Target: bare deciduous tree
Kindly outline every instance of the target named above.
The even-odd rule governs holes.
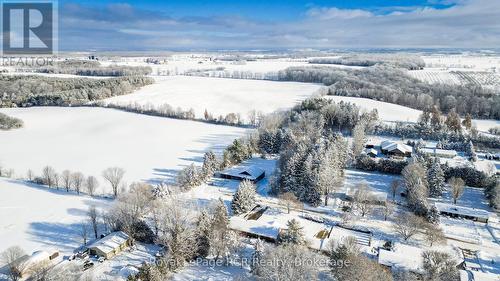
[[[33,180],[35,176],[33,170],[29,169],[28,168],[27,175],[27,179],[28,181],[32,181]]]
[[[425,226],[425,238],[428,243],[429,241],[429,243],[431,247],[436,243],[442,243],[446,241],[446,239],[442,229],[438,226],[434,224],[427,223]]]
[[[89,195],[92,196],[94,195],[95,191],[99,185],[98,180],[93,176],[88,176],[85,183],[86,188]]]
[[[89,207],[88,214],[89,221],[93,231],[96,239],[98,238],[98,212],[95,206],[94,207],[93,205]]]
[[[464,181],[460,178],[451,177],[449,181],[450,182],[448,182],[451,188],[451,192],[453,199],[454,204],[456,204],[458,199],[463,195],[464,189],[464,185],[465,185]]]
[[[103,171],[102,175],[110,184],[112,188],[114,196],[117,197],[119,187],[125,173],[124,169],[117,167],[110,167]]]
[[[408,240],[419,232],[423,224],[423,220],[419,217],[408,212],[404,212],[404,213],[397,216],[394,222],[393,227],[394,231],[402,237],[404,241]]]
[[[386,221],[388,217],[390,217],[394,212],[395,208],[395,204],[392,202],[388,200],[386,200],[384,207],[383,205],[383,210],[384,220]]]
[[[295,195],[291,192],[285,192],[287,193],[280,194],[278,198],[279,200],[280,205],[286,208],[287,209],[287,213],[289,214],[291,209],[294,208],[300,207],[301,203],[300,202]]]
[[[50,166],[45,166],[43,169],[42,174],[44,182],[48,187],[53,187],[54,185],[54,176],[56,173],[54,169]]]
[[[71,188],[71,172],[68,170],[64,170],[61,175],[62,184],[68,193]]]
[[[425,272],[424,276],[425,278],[424,280],[460,280],[459,270],[456,266],[457,263],[450,254],[431,250],[432,251],[425,251],[422,253],[423,261],[423,268]]]
[[[393,199],[393,201],[395,201],[395,197],[401,185],[401,180],[397,179],[396,179],[392,181],[390,186],[391,190],[391,194]]]
[[[22,274],[25,269],[23,263],[19,262],[19,259],[24,256],[25,256],[25,252],[18,246],[12,246],[1,253],[0,258],[2,262],[8,266],[8,273],[10,278],[15,281],[20,279],[22,276]]]
[[[364,217],[368,214],[373,210],[373,196],[369,190],[368,188],[368,184],[365,182],[359,182],[361,183],[357,184],[355,193],[353,197],[353,205],[355,209],[359,211],[362,217]]]
[[[81,224],[80,235],[83,241],[83,245],[87,245],[88,234],[89,230],[88,226],[86,222],[84,222]]]
[[[79,193],[80,195],[82,185],[83,185],[85,179],[84,175],[80,172],[75,172],[71,174],[71,181],[74,188],[78,195]]]

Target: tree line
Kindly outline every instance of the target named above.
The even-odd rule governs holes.
[[[24,72],[32,71],[40,73],[55,74],[67,74],[83,76],[111,76],[115,77],[122,76],[141,76],[150,75],[152,71],[151,67],[145,66],[132,66],[118,65],[102,66],[98,61],[74,60],[55,61],[55,64],[51,65],[43,66],[31,69],[23,69]]]
[[[474,118],[487,118],[500,120],[500,94],[474,85],[460,85],[430,84],[416,80],[408,75],[405,70],[383,65],[378,65],[362,69],[344,69],[318,66],[298,67],[291,67],[279,72],[278,80],[315,83],[322,83],[329,87],[328,95],[334,95],[367,98],[401,105],[420,110],[429,110],[435,105],[443,112],[447,113],[454,109],[456,113],[462,116],[469,114]]]
[[[0,107],[19,107],[42,106],[58,106],[81,105],[89,102],[120,95],[128,94],[141,87],[154,83],[152,78],[141,76],[133,76],[105,79],[73,78],[68,79],[64,78],[44,77],[38,76],[0,75]]]
[[[368,67],[378,65],[389,65],[400,68],[404,68],[410,70],[417,70],[425,68],[425,63],[423,59],[417,55],[403,54],[349,54],[337,57],[315,58],[309,59],[309,63],[318,64],[334,64],[350,66],[357,66]]]
[[[0,130],[8,130],[12,129],[21,128],[23,125],[24,124],[22,120],[21,119],[9,116],[3,113],[0,113]]]

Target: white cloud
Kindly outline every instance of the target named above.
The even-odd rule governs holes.
[[[365,10],[357,9],[341,9],[334,7],[330,8],[313,8],[308,11],[307,14],[309,17],[318,19],[322,20],[335,19],[349,19],[365,17],[370,17],[374,15],[370,12]]]
[[[97,11],[86,9],[76,9],[79,13],[62,14],[61,44],[63,48],[105,48],[115,46],[132,49],[181,48],[325,48],[347,47],[378,48],[390,47],[401,48],[435,48],[439,47],[454,48],[498,48],[500,44],[500,19],[498,15],[500,8],[500,0],[457,0],[453,6],[441,9],[426,7],[399,8],[393,7],[380,12],[373,12],[356,9],[340,9],[336,7],[313,8],[305,11],[305,17],[294,21],[278,22],[270,22],[254,21],[236,16],[216,17],[173,18],[160,14],[147,11],[136,11],[131,7],[124,6],[119,12],[109,15],[111,10]]]

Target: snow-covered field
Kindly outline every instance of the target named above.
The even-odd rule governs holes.
[[[219,152],[236,138],[244,135],[248,131],[241,128],[209,124],[198,122],[155,117],[101,108],[89,108],[85,107],[75,108],[36,107],[24,109],[1,109],[0,112],[22,119],[25,124],[25,128],[9,131],[0,131],[1,144],[0,149],[0,161],[5,169],[14,169],[16,176],[24,177],[28,169],[32,169],[36,174],[41,174],[42,168],[46,165],[52,166],[59,172],[66,169],[96,176],[104,189],[110,193],[109,187],[100,175],[105,168],[115,166],[126,169],[125,181],[129,183],[142,180],[153,181],[171,180],[177,170],[193,162],[202,161],[203,153],[210,149]]]
[[[454,85],[475,84],[491,89],[496,90],[500,89],[500,56],[493,56],[466,54],[460,55],[439,55],[421,56],[427,65],[423,70],[408,71],[409,75],[419,80],[433,84],[438,83]]]
[[[213,70],[217,69],[231,72],[243,72],[257,74],[275,73],[290,67],[308,66],[317,65],[308,63],[309,58],[300,58],[296,59],[288,58],[282,58],[246,60],[237,61],[225,60],[217,60],[220,54],[176,54],[169,57],[160,59],[160,64],[146,64],[147,57],[139,57],[105,58],[99,62],[103,65],[110,65],[115,64],[133,66],[149,66],[153,69],[152,75],[182,75],[192,71],[203,70]],[[327,65],[331,67],[344,68],[350,68],[357,69],[363,67],[336,65]]]
[[[353,103],[357,105],[362,109],[368,111],[375,109],[378,111],[379,117],[382,121],[393,122],[417,122],[418,118],[422,112],[418,110],[403,106],[364,98],[337,96],[325,96],[325,98],[331,99],[337,102],[343,101]],[[500,126],[500,121],[496,120],[484,120],[474,119],[473,122],[477,127],[479,131],[486,132],[491,128]]]
[[[426,68],[438,68],[459,69],[466,70],[466,69],[478,71],[490,70],[494,68],[499,69],[500,67],[500,56],[493,56],[466,54],[462,54],[460,55],[434,55],[422,56],[422,58],[426,64]]]
[[[108,103],[122,105],[137,103],[142,105],[151,104],[155,106],[160,106],[166,104],[186,110],[193,108],[197,118],[203,118],[205,109],[216,118],[220,115],[225,116],[229,113],[239,113],[243,119],[247,119],[249,112],[253,110],[257,112],[270,113],[276,110],[290,108],[299,102],[309,97],[319,90],[321,86],[316,84],[289,82],[281,82],[253,80],[195,77],[189,76],[167,76],[165,77],[155,77],[156,83],[142,88],[132,94],[110,98],[104,101]]]
[[[105,208],[109,204],[107,200],[69,194],[64,191],[52,190],[19,181],[4,178],[0,178],[0,252],[9,247],[17,245],[30,254],[34,251],[41,250],[56,250],[65,253],[70,253],[83,242],[80,236],[81,224],[87,217],[86,213],[89,207],[93,205],[100,209]]]

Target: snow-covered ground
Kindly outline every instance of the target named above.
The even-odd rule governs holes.
[[[490,70],[494,68],[499,69],[500,67],[500,57],[498,56],[466,54],[454,55],[442,54],[444,55],[432,55],[422,56],[422,58],[426,64],[426,68],[443,68],[461,70],[470,70],[481,71]]]
[[[426,68],[422,70],[408,71],[409,75],[419,80],[433,84],[440,83],[453,85],[474,84],[482,86],[489,89],[500,90],[500,56],[465,54],[460,55],[431,55],[422,57],[426,64]]]
[[[343,101],[353,103],[357,105],[362,109],[368,111],[375,109],[378,111],[379,117],[382,121],[393,122],[417,122],[422,111],[399,105],[374,100],[365,98],[337,96],[325,96],[325,98],[331,99],[337,102]],[[500,121],[496,120],[484,120],[474,119],[473,122],[477,127],[479,131],[486,132],[491,128],[500,126]]]
[[[153,69],[152,75],[182,75],[194,70],[209,70],[222,69],[230,73],[237,72],[243,72],[257,74],[275,73],[279,71],[284,70],[289,67],[310,66],[317,65],[308,63],[308,58],[304,58],[294,59],[290,58],[262,59],[235,61],[215,60],[220,55],[210,54],[177,54],[164,58],[160,58],[160,64],[149,64],[145,63],[147,57],[108,58],[100,61],[102,65],[110,65],[115,64],[133,66],[149,66]],[[349,68],[358,69],[363,67],[336,65],[321,65],[340,68]]]
[[[155,77],[156,83],[142,88],[132,94],[114,97],[104,100],[105,103],[124,105],[137,103],[143,105],[150,104],[157,106],[168,104],[176,108],[187,110],[193,108],[197,118],[204,118],[205,109],[216,118],[220,115],[225,116],[229,113],[239,113],[243,119],[247,120],[250,111],[269,113],[282,109],[288,109],[317,92],[322,86],[315,84],[291,82],[281,82],[253,80],[195,77],[191,76],[166,76],[164,77]]]
[[[201,162],[204,152],[211,149],[218,153],[235,139],[246,134],[247,130],[241,128],[209,124],[198,122],[155,117],[109,109],[81,107],[77,108],[36,107],[32,108],[1,109],[0,112],[22,119],[25,125],[22,129],[0,132],[2,143],[0,147],[0,161],[5,169],[14,169],[16,177],[25,177],[27,170],[31,169],[39,176],[45,164],[52,166],[59,172],[68,169],[72,171],[79,171],[87,175],[95,175],[106,191],[110,192],[109,186],[101,176],[102,171],[109,167],[117,166],[125,169],[125,181],[129,183],[143,180],[155,182],[156,181],[171,180],[177,170],[193,162]]]
[[[20,181],[0,177],[0,252],[11,246],[20,246],[25,252],[30,254],[35,251],[42,250],[53,250],[60,251],[62,255],[70,253],[83,242],[80,234],[82,222],[87,220],[87,212],[90,206],[94,205],[99,210],[106,208],[110,201],[103,199],[98,199],[85,196],[80,196],[60,190],[49,189]]]

